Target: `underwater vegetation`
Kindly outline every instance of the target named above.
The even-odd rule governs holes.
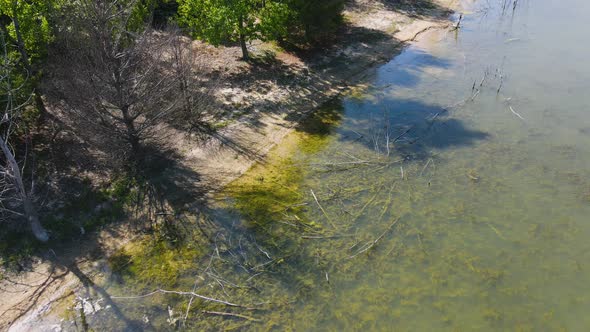
[[[554,53],[538,51],[533,59],[527,46],[546,45],[533,40],[505,43],[507,32],[488,29],[484,18],[482,27],[462,30],[439,47],[412,47],[377,72],[374,84],[359,87],[315,113],[269,153],[268,157],[215,196],[208,210],[194,216],[182,231],[159,229],[146,240],[130,244],[107,263],[115,273],[103,283],[127,317],[146,330],[329,330],[470,331],[584,331],[590,326],[590,294],[588,290],[590,250],[590,204],[589,142],[587,130],[571,130],[587,120],[587,101],[559,84],[589,72],[577,64],[574,70],[555,71],[552,80],[533,74],[546,67],[534,61]],[[107,311],[86,318],[91,327],[106,329],[120,321]],[[171,292],[139,297],[161,288]],[[499,60],[492,57],[503,52],[514,56]],[[465,27],[478,20],[464,20]]]
[[[383,150],[369,149],[358,135],[351,134],[342,118],[342,109],[336,104],[316,114],[272,151],[265,162],[255,166],[216,197],[216,203],[206,215],[194,218],[190,226],[179,231],[172,227],[159,229],[143,241],[133,242],[107,262],[114,272],[107,285],[115,300],[129,317],[145,328],[171,327],[204,330],[305,330],[318,328],[332,330],[383,330],[396,325],[402,330],[447,329],[513,329],[523,331],[564,328],[564,321],[555,314],[573,305],[587,305],[590,298],[580,294],[572,302],[548,301],[541,291],[547,284],[557,288],[561,280],[585,273],[582,258],[563,262],[562,256],[572,257],[574,248],[564,244],[583,240],[574,219],[566,217],[568,206],[558,210],[537,208],[533,214],[521,206],[544,204],[540,198],[555,190],[553,177],[564,177],[563,172],[548,172],[546,167],[528,162],[528,155],[483,141],[477,146],[486,153],[477,160],[455,154],[434,153],[425,158],[407,158],[408,150],[395,148],[387,156]],[[147,294],[155,289],[197,293],[238,305],[231,306],[181,294],[167,293],[131,300],[116,298],[132,294]],[[547,179],[524,188],[517,187],[514,179],[526,175]],[[209,235],[210,245],[198,245],[203,232],[197,225],[215,224]],[[92,326],[106,326],[104,316],[87,317]],[[554,216],[552,223],[545,223],[548,214]]]

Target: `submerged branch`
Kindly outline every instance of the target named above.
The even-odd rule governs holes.
[[[336,226],[328,215],[327,213],[321,205],[314,192],[312,191],[314,190],[310,190],[313,197],[319,208],[322,212],[326,218],[333,228],[337,228]]]
[[[525,120],[522,116],[513,109],[511,105],[509,105],[509,108],[511,112],[522,120]]]
[[[245,319],[250,321],[259,322],[262,320],[258,319],[249,316],[238,314],[226,312],[222,312],[212,311],[203,310],[202,312],[207,314],[224,316],[228,316],[240,318]]]
[[[111,299],[139,299],[144,298],[158,294],[175,294],[185,296],[190,296],[199,298],[204,300],[218,303],[227,305],[227,306],[243,308],[250,310],[253,310],[254,308],[217,299],[201,295],[194,292],[178,291],[174,291],[159,289],[154,291],[143,295],[135,296],[112,296]]]
[[[318,235],[304,235],[300,237],[303,239],[333,239],[347,237],[354,237],[357,235],[355,234],[343,234],[339,235],[328,235],[324,236]]]
[[[395,225],[400,219],[399,217],[395,219],[393,223],[391,223],[387,229],[373,241],[371,242],[370,242],[355,254],[351,256],[348,257],[348,259],[351,259],[369,250],[375,246]]]

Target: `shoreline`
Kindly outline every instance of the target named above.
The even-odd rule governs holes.
[[[399,54],[408,44],[417,40],[422,35],[432,31],[448,29],[452,26],[452,21],[439,18],[441,20],[416,20],[390,36],[394,38],[392,43],[381,43],[371,50],[370,56],[346,68],[336,67],[325,73],[312,73],[313,81],[307,86],[299,86],[304,90],[311,90],[308,94],[300,97],[296,96],[288,99],[297,101],[290,110],[277,112],[261,112],[255,115],[245,114],[217,132],[218,138],[212,138],[202,143],[191,143],[181,139],[183,134],[176,132],[173,140],[181,143],[176,145],[176,151],[183,151],[182,167],[193,171],[200,176],[199,184],[206,188],[205,196],[210,196],[241,176],[258,162],[262,162],[267,153],[298,126],[300,122],[324,104],[344,94],[352,89],[363,85],[365,80],[371,75],[373,70],[386,63]],[[346,70],[348,74],[337,77],[331,71]],[[314,93],[318,84],[325,90],[318,93]]]
[[[405,25],[396,26],[395,31],[384,31],[378,28],[389,27],[392,22],[379,23],[377,28],[364,21],[379,14],[366,9],[355,13],[347,9],[345,15],[349,21],[354,14],[352,26],[358,25],[381,39],[365,42],[362,38],[349,45],[337,45],[332,55],[311,64],[302,64],[300,59],[293,60],[298,71],[307,72],[302,79],[308,82],[294,86],[291,91],[288,86],[285,99],[289,101],[285,109],[280,98],[275,104],[282,106],[279,110],[255,112],[241,115],[217,132],[217,136],[202,143],[193,143],[186,140],[181,132],[171,132],[171,141],[175,142],[175,150],[180,152],[182,160],[178,162],[181,167],[188,169],[199,175],[199,179],[193,179],[191,185],[202,188],[205,201],[228,184],[237,179],[259,162],[263,162],[266,155],[288,135],[294,131],[299,123],[324,104],[363,84],[375,69],[394,58],[410,43],[429,31],[447,29],[453,24],[450,19],[451,8],[440,7],[441,12],[424,19],[409,18],[407,14],[393,13],[386,15],[397,15],[400,21],[407,20]],[[39,262],[29,271],[19,275],[15,282],[4,279],[0,280],[3,298],[10,296],[0,307],[0,331],[45,330],[59,326],[61,318],[55,309],[64,305],[82,284],[70,271],[52,267],[50,262]],[[121,234],[99,234],[97,245],[110,247],[103,250],[107,256],[133,239],[129,234],[122,235]],[[81,264],[80,270],[94,270],[93,261],[81,263],[73,259],[74,264]],[[189,210],[202,201],[183,206]],[[276,58],[281,59],[289,54],[279,53]],[[267,99],[272,94],[262,95],[259,100]],[[176,178],[175,170],[171,170],[172,177]],[[327,61],[326,68],[320,69],[323,65]],[[39,284],[46,288],[41,291]],[[344,64],[338,64],[344,58]],[[286,92],[278,87],[279,92]],[[44,284],[51,278],[51,283]],[[121,227],[115,224],[113,228]]]

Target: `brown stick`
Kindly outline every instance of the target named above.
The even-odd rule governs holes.
[[[411,130],[416,126],[414,125],[410,127],[402,133],[395,138],[392,142],[393,143],[397,142],[398,140],[404,136]]]
[[[317,235],[319,236],[307,235],[301,236],[302,239],[330,239],[346,237],[353,237],[357,235],[353,234],[343,234],[341,235],[333,235],[323,236]]]
[[[367,246],[363,249],[359,251],[355,254],[347,258],[351,259],[361,254],[362,253],[367,251],[373,247],[384,237],[386,233],[390,231],[393,227],[400,219],[399,216],[383,233]]]
[[[511,105],[509,105],[509,108],[512,113],[522,120],[525,120],[522,116],[513,109]]]
[[[245,319],[250,321],[259,322],[262,320],[258,319],[249,316],[238,314],[226,312],[222,312],[212,311],[202,310],[203,313],[214,315],[227,316],[235,317]]]
[[[315,200],[315,201],[322,212],[326,218],[333,228],[337,228],[321,205],[314,192],[312,191],[314,190],[310,190],[312,195]]]
[[[460,26],[463,16],[463,14],[461,13],[458,21],[456,25],[456,29],[460,28]]]
[[[237,307],[249,309],[254,309],[249,307],[213,298],[201,295],[194,292],[176,291],[165,290],[161,289],[158,289],[154,291],[143,295],[135,296],[112,296],[111,299],[137,299],[152,296],[159,293],[168,294],[175,294],[185,296],[191,296],[199,298],[208,301],[224,304],[233,307]]]

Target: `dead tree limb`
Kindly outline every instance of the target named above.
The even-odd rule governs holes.
[[[130,299],[139,299],[149,297],[158,294],[174,294],[184,296],[190,296],[202,299],[203,300],[223,304],[227,306],[234,307],[243,308],[249,310],[255,310],[256,308],[249,307],[244,305],[237,304],[226,301],[213,298],[198,294],[194,292],[179,291],[175,291],[160,289],[154,291],[143,295],[133,296],[112,296],[111,299],[123,299],[121,300]]]

